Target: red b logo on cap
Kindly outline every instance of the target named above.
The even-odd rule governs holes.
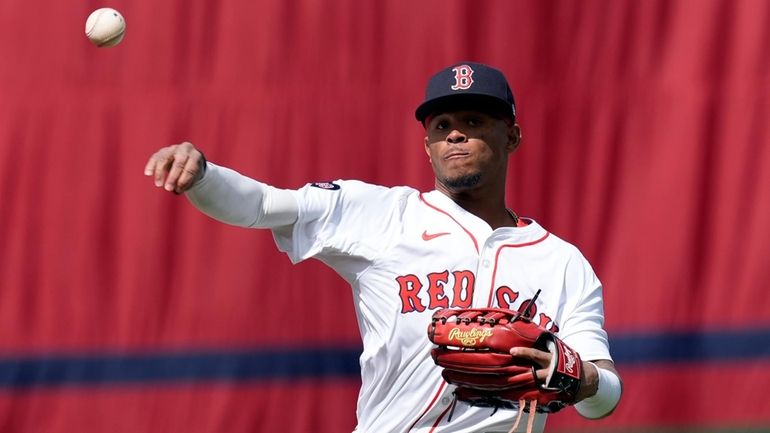
[[[452,69],[455,73],[455,84],[451,86],[451,90],[465,90],[470,88],[473,83],[472,76],[474,72],[470,66],[466,65],[461,65]]]

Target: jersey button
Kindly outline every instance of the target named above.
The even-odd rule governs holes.
[[[441,401],[443,405],[448,405],[451,401],[449,397],[443,397]]]
[[[490,261],[488,259],[484,259],[482,262],[482,266],[485,267],[489,267],[490,265]]]

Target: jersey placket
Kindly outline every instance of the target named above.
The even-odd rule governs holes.
[[[495,254],[497,242],[494,239],[494,235],[490,235],[480,246],[479,257],[477,261],[476,276],[476,281],[474,295],[473,306],[478,308],[491,307],[490,302],[491,297],[490,288],[492,285],[493,272],[495,268]]]

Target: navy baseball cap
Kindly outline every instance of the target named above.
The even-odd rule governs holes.
[[[460,110],[470,110],[498,114],[515,120],[516,112],[513,94],[503,73],[497,69],[484,64],[471,62],[463,62],[448,67],[433,75],[428,83],[423,103],[416,109],[415,116],[417,120],[423,123],[428,116],[441,112]]]

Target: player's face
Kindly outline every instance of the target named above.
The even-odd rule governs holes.
[[[430,158],[438,186],[453,191],[465,191],[492,182],[504,182],[507,169],[507,156],[517,148],[520,140],[519,126],[511,121],[501,119],[478,111],[459,111],[442,113],[430,118],[426,126],[425,149]]]

